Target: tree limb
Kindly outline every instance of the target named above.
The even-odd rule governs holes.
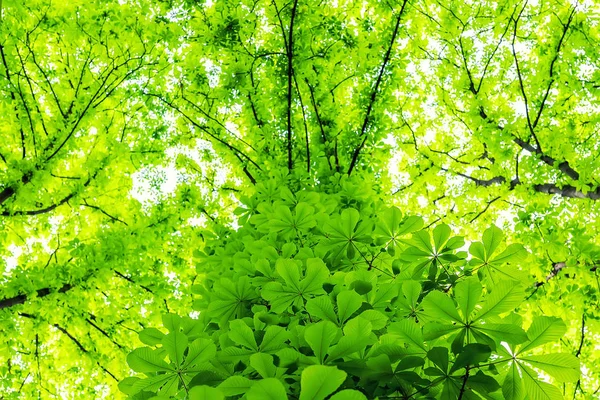
[[[366,132],[369,124],[370,115],[376,99],[385,69],[391,57],[391,53],[399,30],[401,19],[405,10],[408,0],[404,0],[400,11],[398,14],[395,25],[390,42],[385,54],[371,95],[359,136],[362,139],[360,143],[353,152],[351,162],[347,172],[349,176],[354,169],[358,160],[358,158],[366,142],[367,138]]]

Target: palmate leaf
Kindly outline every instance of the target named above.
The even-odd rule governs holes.
[[[427,353],[427,348],[421,330],[418,324],[410,320],[406,319],[401,321],[391,323],[388,328],[389,333],[398,337],[402,341],[408,345],[415,348],[418,352]]]
[[[532,356],[520,357],[519,359],[527,362],[533,366],[545,372],[554,378],[559,382],[574,382],[578,380],[580,376],[580,362],[578,358],[570,354],[562,353],[557,353],[555,354],[531,355]]]
[[[328,321],[322,321],[306,328],[305,333],[305,339],[310,346],[320,363],[323,363],[330,346],[338,334],[341,333],[339,327]]]
[[[208,313],[214,318],[218,319],[220,323],[224,323],[232,318],[243,317],[247,307],[245,304],[257,299],[256,289],[252,285],[247,276],[242,276],[234,282],[228,279],[223,279],[214,283],[214,287],[210,294],[211,297],[208,306]]]
[[[188,352],[183,363],[182,368],[187,371],[193,369],[200,364],[205,363],[211,360],[215,357],[216,353],[216,347],[214,343],[209,339],[199,338],[194,341],[189,345]]]
[[[234,396],[246,393],[250,388],[253,384],[253,381],[245,377],[236,375],[230,377],[220,383],[218,387],[225,396]]]
[[[278,368],[274,365],[274,361],[273,356],[263,353],[257,353],[250,356],[250,364],[259,374],[263,379],[276,377],[278,372]]]
[[[447,272],[447,265],[462,258],[454,252],[464,245],[464,238],[456,236],[451,237],[451,231],[448,225],[440,224],[434,229],[431,237],[428,231],[423,230],[413,233],[411,240],[407,243],[412,244],[401,255],[400,259],[413,265],[412,275],[413,279],[420,279],[424,271],[429,268],[429,274],[432,275],[432,271],[437,274],[438,270]],[[433,267],[442,267],[437,269]]]
[[[523,345],[518,352],[518,355],[528,350],[547,343],[559,340],[565,333],[567,328],[564,322],[560,318],[544,316],[537,316],[533,321],[527,332],[529,342]]]
[[[316,222],[314,216],[314,208],[306,203],[301,202],[296,205],[293,215],[289,207],[285,206],[281,206],[277,207],[273,218],[269,220],[269,226],[271,231],[276,232],[281,232],[281,234],[288,238],[306,231],[316,225]]]
[[[362,304],[362,299],[360,295],[354,291],[346,290],[339,293],[336,300],[337,302],[338,314],[339,322],[342,324],[352,316],[352,314],[358,310]]]
[[[167,351],[168,356],[172,363],[174,363],[176,367],[180,367],[183,362],[183,357],[184,353],[187,348],[188,344],[188,340],[187,336],[180,332],[171,332],[163,338],[162,343],[163,348]]]
[[[526,364],[543,371],[559,382],[574,382],[580,378],[580,372],[579,359],[571,354],[563,354],[523,355],[523,352],[548,342],[557,340],[566,332],[566,327],[560,319],[552,317],[541,316],[535,318],[527,333],[529,340],[521,349],[516,352],[509,348],[504,356],[516,359],[511,365],[504,379],[503,388],[504,396],[508,399],[522,399],[525,392],[530,399],[541,399],[546,400],[563,398],[561,392],[557,387],[540,380],[537,373]]]
[[[301,279],[299,266],[294,261],[281,259],[277,264],[277,272],[285,284],[278,282],[271,282],[266,284],[261,291],[261,294],[264,299],[270,302],[272,312],[277,313],[283,312],[291,306],[295,306],[299,308],[304,307],[304,300],[320,294],[324,294],[323,285],[330,274],[328,269],[322,260],[317,258],[310,258],[306,260],[305,276]]]
[[[432,291],[426,296],[421,303],[423,310],[421,314],[422,317],[432,321],[463,322],[456,309],[456,307],[453,301],[449,296],[437,291]]]
[[[525,296],[524,288],[520,285],[516,284],[511,281],[502,281],[493,286],[493,290],[485,299],[481,308],[475,315],[474,319],[483,319],[502,314],[515,309],[523,300]]]
[[[175,369],[166,362],[158,355],[157,351],[147,347],[143,347],[133,350],[127,357],[127,363],[134,371],[146,373],[172,371]]]
[[[304,369],[301,376],[301,385],[300,400],[322,400],[335,391],[340,386],[347,376],[346,372],[340,370],[335,367],[318,365],[314,365]]]
[[[561,391],[556,386],[546,383],[538,378],[538,374],[527,366],[521,365],[520,367],[522,375],[524,389],[530,400],[562,400],[563,398]]]
[[[480,332],[495,339],[499,342],[504,341],[511,344],[519,344],[527,341],[527,335],[521,327],[511,324],[505,324],[483,323],[483,324],[472,325],[472,330]]]
[[[525,279],[525,273],[519,270],[516,265],[525,260],[528,254],[524,247],[519,244],[512,244],[508,246],[499,255],[494,255],[500,244],[504,236],[503,232],[495,226],[492,226],[483,233],[483,242],[474,242],[469,246],[469,251],[473,258],[469,264],[475,269],[478,269],[478,274],[488,276],[493,284],[501,280],[509,279],[521,282]],[[505,265],[510,262],[513,265]]]
[[[230,327],[229,338],[234,342],[239,345],[257,352],[258,350],[258,346],[252,330],[244,321],[240,320],[230,321]]]
[[[514,344],[524,343],[527,339],[527,335],[518,324],[488,322],[492,320],[498,320],[497,315],[510,311],[519,304],[524,296],[523,289],[506,280],[494,288],[493,292],[487,295],[479,307],[482,291],[482,287],[475,277],[469,277],[457,285],[454,292],[462,318],[458,313],[452,299],[447,295],[440,292],[431,292],[426,296],[421,304],[423,311],[418,316],[425,321],[432,321],[425,324],[423,328],[424,339],[430,341],[456,332],[452,342],[452,350],[456,353],[460,352],[464,341],[470,334],[477,343],[488,345],[491,349],[496,349],[496,344],[503,341]]]
[[[471,313],[474,310],[480,299],[482,294],[482,286],[475,277],[469,277],[457,284],[454,290],[454,295],[464,319],[468,320]]]
[[[521,400],[525,397],[525,392],[523,386],[523,380],[519,373],[519,369],[516,362],[512,362],[506,375],[502,387],[502,392],[504,396],[507,400]]]
[[[284,386],[280,380],[275,378],[267,378],[254,383],[250,390],[246,394],[246,400],[287,400],[288,398],[286,391]]]
[[[289,334],[287,330],[282,327],[278,326],[270,326],[265,329],[265,332],[260,345],[259,350],[266,353],[271,353],[281,349],[285,347],[285,342],[289,339]]]
[[[321,245],[325,250],[330,252],[331,256],[336,259],[345,254],[350,259],[354,258],[356,252],[355,247],[358,243],[366,243],[372,240],[369,234],[372,227],[365,223],[361,223],[360,212],[353,208],[347,208],[342,211],[340,217],[334,219],[328,223],[323,227],[326,237],[321,241]]]
[[[346,389],[336,393],[332,396],[331,395],[330,400],[367,400],[367,398],[364,394],[357,390],[350,389]]]
[[[221,390],[205,385],[197,386],[190,389],[189,394],[189,399],[200,400],[224,400],[225,397]]]
[[[132,393],[138,393],[143,391],[148,392],[155,392],[161,395],[169,396],[173,395],[177,392],[180,381],[179,376],[173,372],[169,373],[150,377],[138,380],[132,385]]]
[[[384,211],[382,217],[374,230],[373,235],[376,239],[378,244],[388,244],[387,250],[393,257],[396,248],[404,235],[420,230],[423,225],[423,218],[411,216],[404,218],[401,211],[396,207],[390,207]]]

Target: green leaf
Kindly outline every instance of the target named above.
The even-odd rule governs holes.
[[[444,347],[435,347],[427,352],[427,358],[443,371],[444,373],[448,371],[449,360],[449,356],[448,349]]]
[[[514,263],[523,261],[528,255],[527,251],[522,245],[518,244],[511,244],[502,252],[497,256],[490,261],[490,264],[495,264]]]
[[[491,354],[491,350],[489,346],[482,344],[474,343],[476,344],[467,344],[458,355],[450,371],[451,372],[455,371],[461,368],[469,366],[473,366],[488,360]]]
[[[485,248],[482,242],[474,242],[470,245],[469,250],[470,254],[474,257],[478,259],[483,263],[487,262],[486,257]]]
[[[164,337],[162,341],[162,345],[166,350],[170,360],[178,367],[182,365],[183,361],[183,357],[184,353],[187,348],[188,342],[187,336],[182,333],[178,332],[171,332]]]
[[[338,334],[339,330],[334,324],[328,321],[322,321],[312,325],[308,326],[305,331],[305,340],[310,346],[320,363],[323,363],[325,357],[329,349],[329,347]]]
[[[425,361],[422,357],[414,356],[407,356],[403,358],[402,358],[398,365],[396,366],[395,370],[398,371],[415,368],[423,366]]]
[[[519,374],[519,370],[516,362],[512,362],[510,367],[504,379],[502,387],[502,392],[506,400],[522,400],[525,394],[523,386],[523,380]]]
[[[181,317],[175,314],[169,313],[168,313],[161,315],[163,324],[169,331],[169,332],[173,332],[178,331],[181,323]]]
[[[357,390],[350,389],[346,389],[336,393],[328,399],[331,400],[367,400],[367,397],[361,392]]]
[[[235,376],[231,376],[221,383],[218,387],[225,396],[229,397],[238,395],[246,393],[254,383],[254,382],[245,377],[237,375],[233,375]]]
[[[134,385],[139,381],[140,381],[140,378],[136,377],[126,377],[118,383],[118,387],[120,391],[126,394],[131,395],[132,395],[138,392],[134,389]]]
[[[463,326],[455,324],[439,324],[435,322],[431,322],[424,325],[423,330],[423,336],[426,341],[430,341],[464,328]]]
[[[273,356],[263,353],[257,353],[250,356],[250,365],[260,374],[263,379],[276,377],[277,369],[273,362]]]
[[[484,324],[473,325],[473,329],[484,333],[494,338],[499,341],[504,341],[511,344],[519,344],[524,342],[528,340],[527,335],[523,329],[515,325],[509,324],[497,324],[488,323]]]
[[[433,238],[436,252],[439,253],[443,248],[446,243],[450,237],[451,233],[451,230],[449,226],[445,224],[440,224],[434,228],[433,233]]]
[[[288,259],[279,259],[276,263],[276,270],[277,272],[285,282],[287,286],[296,289],[300,291],[298,285],[300,281],[300,272],[297,264],[295,261]]]
[[[305,278],[301,281],[299,286],[302,293],[306,295],[308,294],[315,295],[324,293],[322,287],[329,275],[329,271],[323,260],[316,258],[311,258],[306,261],[306,273]]]
[[[527,332],[529,342],[522,346],[518,353],[520,354],[528,350],[550,342],[558,341],[565,333],[567,328],[564,322],[560,318],[544,316],[537,316],[533,321]]]
[[[436,291],[432,291],[424,298],[421,304],[424,310],[423,313],[427,318],[431,320],[455,322],[461,323],[462,321],[451,298],[440,292]]]
[[[338,320],[334,310],[333,305],[329,297],[330,296],[319,296],[308,300],[306,304],[306,309],[309,314],[313,317],[332,322],[337,324]]]
[[[374,310],[365,310],[358,316],[361,318],[367,320],[371,323],[373,330],[377,330],[382,329],[386,326],[388,321],[388,317],[380,311]]]
[[[390,324],[388,328],[388,332],[393,335],[398,336],[400,340],[409,345],[414,347],[418,349],[424,353],[428,352],[427,351],[421,330],[418,324],[408,319],[405,319],[400,321],[396,322]]]
[[[155,328],[146,328],[139,332],[139,338],[141,342],[147,345],[153,346],[154,345],[160,344],[165,336],[165,334]]]
[[[481,309],[475,314],[474,320],[479,320],[502,314],[509,311],[515,310],[517,306],[521,303],[525,295],[523,287],[511,281],[501,281],[494,286],[493,290],[485,299]]]
[[[560,382],[576,382],[580,377],[580,362],[578,358],[573,355],[564,353],[555,353],[553,354],[534,355],[525,357],[520,357],[520,360],[526,361],[534,367],[542,370]]]
[[[521,365],[522,376],[524,389],[528,396],[529,400],[562,400],[563,398],[561,391],[557,387],[540,380],[535,372],[529,368],[523,365]]]
[[[396,233],[397,236],[401,236],[410,233],[420,230],[423,226],[423,218],[416,216],[407,216],[404,220]]]
[[[194,367],[198,365],[209,361],[216,356],[216,346],[211,340],[207,339],[199,338],[192,342],[189,347],[188,353],[183,364],[183,369],[189,369]]]
[[[269,378],[258,381],[254,384],[246,394],[246,400],[286,400],[288,399],[285,388],[281,382],[281,381],[275,378]]]
[[[210,387],[205,385],[195,386],[189,390],[189,400],[225,400],[225,396],[223,394],[219,389]]]
[[[336,300],[337,300],[338,311],[339,321],[343,323],[352,316],[352,314],[358,310],[362,304],[362,299],[360,295],[354,291],[346,290],[339,293]]]
[[[503,233],[500,229],[493,225],[484,231],[483,236],[483,244],[485,257],[484,260],[488,261],[493,253],[502,241],[503,237]]]
[[[253,350],[258,352],[258,346],[253,332],[244,321],[240,320],[235,320],[230,322],[229,338],[237,344]]]
[[[415,309],[417,302],[422,290],[421,286],[418,282],[414,281],[407,281],[402,283],[402,293],[406,300],[408,305],[411,309]]]
[[[157,355],[157,352],[148,347],[143,347],[133,350],[127,357],[127,362],[131,369],[137,372],[160,372],[173,370],[171,366],[164,361],[161,357]]]
[[[478,303],[482,293],[482,286],[475,277],[469,277],[457,284],[454,290],[454,294],[460,310],[466,321],[477,304]]]
[[[483,373],[483,371],[479,370],[474,375],[470,375],[468,382],[468,386],[472,389],[482,394],[486,394],[494,392],[500,388],[500,386],[496,380],[492,377]]]
[[[260,345],[260,352],[273,352],[285,347],[285,343],[288,339],[289,335],[285,328],[278,326],[270,326],[266,328],[264,336]]]
[[[431,242],[430,235],[426,230],[416,232],[412,234],[411,242],[419,249],[425,252],[425,254],[433,254],[434,250]]]
[[[132,390],[134,393],[145,392],[155,392],[160,391],[160,394],[163,394],[167,396],[174,394],[177,390],[179,379],[176,373],[167,373],[138,380],[134,384]]]
[[[343,382],[347,376],[346,372],[340,370],[335,367],[318,365],[313,365],[304,369],[301,375],[301,385],[300,400],[322,400],[335,391]]]

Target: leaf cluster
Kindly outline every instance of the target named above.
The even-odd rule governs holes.
[[[432,230],[424,229],[421,218],[403,215],[397,207],[386,207],[374,196],[348,195],[349,191],[325,185],[322,191],[291,191],[287,186],[263,182],[247,207],[237,210],[247,221],[239,228],[207,240],[205,248],[196,252],[201,283],[195,286],[197,318],[167,314],[162,319],[168,333],[150,327],[140,332],[140,340],[148,346],[135,349],[128,357],[129,366],[141,375],[124,379],[119,387],[133,399],[187,398],[192,399],[242,398],[247,399],[363,399],[367,398],[442,399],[561,399],[560,389],[540,378],[542,372],[556,383],[576,381],[579,377],[579,360],[566,353],[540,354],[541,345],[557,341],[567,330],[561,319],[539,315],[526,322],[516,313],[525,297],[522,264],[528,253],[520,244],[502,245],[502,231],[493,225],[483,233],[482,241],[472,243],[465,252],[464,238],[453,236],[449,226],[440,224]],[[349,180],[341,180],[346,189],[354,184]]]

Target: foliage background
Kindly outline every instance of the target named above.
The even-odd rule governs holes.
[[[257,192],[255,184],[271,180],[310,189],[348,174],[363,183],[350,197],[368,193],[410,215],[422,215],[426,226],[447,223],[457,234],[475,242],[492,222],[503,228],[509,243],[521,243],[530,251],[523,283],[531,296],[519,310],[527,325],[536,313],[563,318],[568,333],[553,347],[578,356],[584,369],[581,381],[565,388],[565,396],[593,396],[600,386],[596,372],[598,333],[598,178],[598,8],[594,2],[396,2],[150,2],[21,2],[3,0],[0,38],[2,130],[0,182],[3,265],[1,307],[0,389],[5,398],[119,397],[116,382],[131,374],[124,355],[140,344],[136,333],[147,327],[161,325],[160,313],[189,314],[194,298],[191,289],[198,279],[194,251],[203,249],[209,236],[243,224],[235,209]]]

